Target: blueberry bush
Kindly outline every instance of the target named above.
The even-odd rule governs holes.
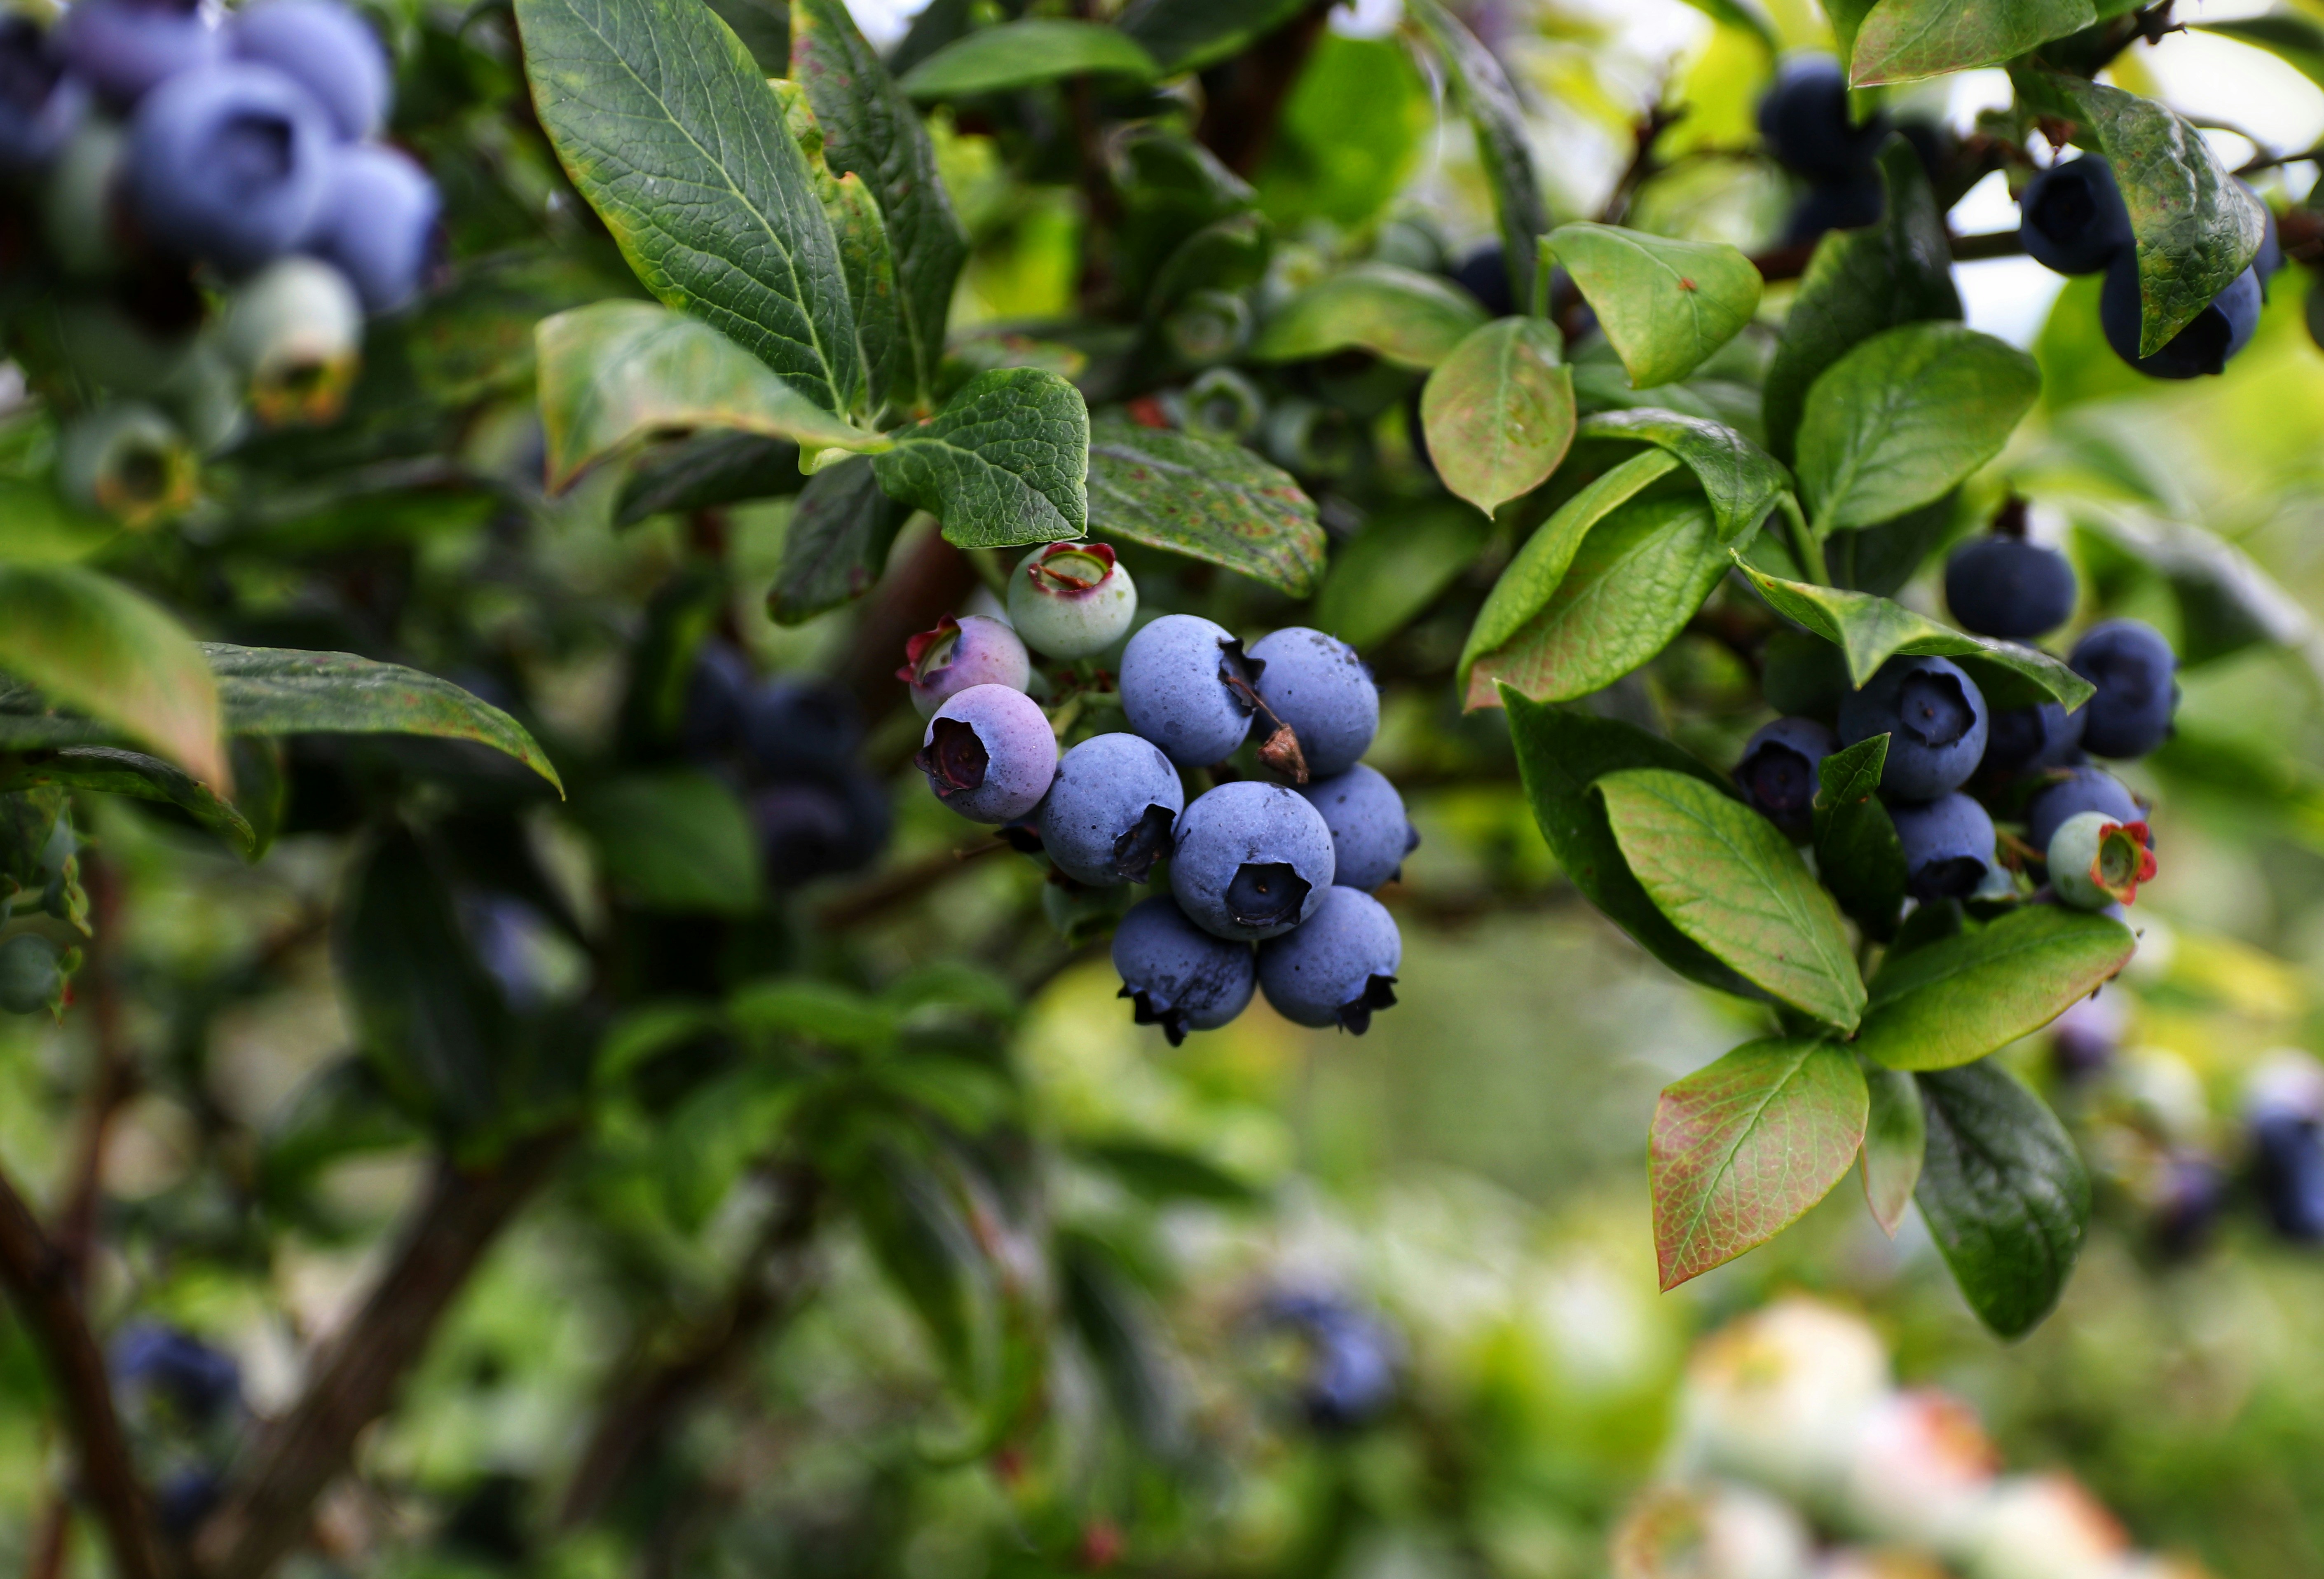
[[[0,1537],[31,1574],[246,1579],[278,1572],[961,1574],[1108,1569],[1667,1575],[1873,1572],[1853,1541],[1972,1579],[2157,1572],[2078,1484],[1998,1475],[1973,1415],[1891,1386],[1881,1342],[1820,1306],[1779,1304],[1680,1366],[1686,1317],[1925,1249],[1895,1332],[1906,1357],[2026,1355],[2008,1428],[2079,1451],[2170,1539],[2290,1574],[2324,1542],[2312,1470],[2268,1502],[2238,1453],[2324,1462],[2324,1400],[2218,1445],[2206,1483],[2040,1332],[2093,1250],[2101,1291],[2163,1324],[2180,1268],[2324,1241],[2324,1067],[2301,1050],[2305,900],[2273,900],[2277,929],[2172,887],[2180,863],[2305,892],[2324,843],[2310,556],[2267,535],[2311,506],[2324,210],[2292,178],[2316,162],[2174,106],[2141,61],[2187,36],[2169,0],[1689,0],[1684,48],[1646,81],[1563,5],[931,2],[877,46],[843,0],[26,1],[0,22],[0,1103],[1,1473],[26,1510]],[[1279,1075],[1386,1041],[1419,1064],[1477,1039],[1443,939],[1515,919],[1519,979],[1589,938],[1564,1023],[1526,1026],[1518,1090],[1661,1039],[1646,1101],[1563,1119],[1616,1177],[1604,1256],[1650,1258],[1659,1305],[1543,1271],[1503,1200],[1323,1199],[1330,1129]],[[1962,269],[2022,254],[2064,280],[2031,351],[1965,322]],[[2316,77],[2324,23],[2304,5],[2201,28]],[[2273,448],[2171,476],[2172,442],[2252,430]],[[1374,1221],[1394,1278],[1314,1251]],[[1534,1304],[1598,1344],[1524,1337]]]

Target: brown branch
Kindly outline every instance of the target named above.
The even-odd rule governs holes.
[[[1634,127],[1634,149],[1632,157],[1613,185],[1599,216],[1601,224],[1617,225],[1623,220],[1638,189],[1666,167],[1655,151],[1662,134],[1686,115],[1686,107],[1670,108],[1662,102],[1658,93],[1656,100]]]
[[[161,1579],[167,1569],[115,1405],[104,1359],[87,1319],[66,1256],[43,1230],[11,1181],[0,1174],[0,1277],[47,1362],[78,1450],[79,1481],[105,1528],[116,1571],[124,1579]]]
[[[1956,263],[1980,261],[2023,254],[2024,249],[2017,231],[2012,230],[1949,237],[1951,260]],[[1751,258],[1765,281],[1773,282],[1798,278],[1803,273],[1815,250],[1815,244],[1810,243],[1775,248]]]
[[[1331,8],[1329,3],[1313,5],[1243,54],[1204,75],[1206,100],[1196,130],[1196,139],[1237,174],[1248,178],[1257,171],[1272,144],[1285,105],[1324,27]]]
[[[954,611],[973,591],[977,576],[967,556],[936,531],[929,531],[906,554],[892,558],[875,590],[861,607],[849,649],[833,678],[854,697],[868,724],[877,722],[905,702],[908,688],[895,678],[908,639]]]
[[[128,1051],[122,1021],[120,966],[117,957],[122,893],[120,873],[111,862],[92,856],[84,865],[94,929],[87,963],[76,979],[86,986],[97,1063],[75,1158],[72,1185],[58,1217],[56,1239],[77,1291],[85,1291],[88,1266],[94,1253],[102,1190],[103,1159],[113,1120],[141,1085],[136,1063]]]
[[[972,861],[1010,849],[1010,845],[996,836],[988,842],[937,852],[842,891],[816,910],[817,928],[825,933],[843,931],[859,926],[944,882]]]
[[[212,1579],[261,1579],[307,1536],[314,1503],[348,1464],[357,1436],[388,1410],[405,1375],[423,1354],[438,1324],[502,1229],[547,1177],[572,1135],[558,1131],[514,1143],[494,1164],[471,1170],[443,1162],[401,1250],[359,1312],[320,1353],[302,1397],[289,1414],[269,1427],[250,1449],[225,1504],[198,1531],[195,1550],[202,1571]]]
[[[812,1248],[822,1190],[816,1174],[801,1167],[785,1170],[779,1180],[783,1198],[717,1314],[677,1353],[616,1388],[577,1464],[557,1517],[559,1530],[574,1530],[595,1519],[637,1467],[655,1454],[690,1406],[730,1374],[765,1333],[787,1320],[807,1298],[816,1277]]]

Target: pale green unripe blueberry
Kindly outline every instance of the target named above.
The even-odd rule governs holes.
[[[1187,432],[1196,437],[1239,442],[1259,430],[1268,410],[1263,393],[1248,377],[1232,368],[1214,366],[1191,382],[1181,398],[1181,424]]]
[[[1239,294],[1217,290],[1194,291],[1165,319],[1164,333],[1171,347],[1183,361],[1194,365],[1205,365],[1225,360],[1240,349],[1248,337],[1251,319],[1249,305]]]
[[[1084,658],[1105,650],[1128,633],[1137,609],[1137,592],[1130,577],[1107,544],[1053,543],[1036,549],[1017,566],[1008,583],[1006,605],[1011,624],[1027,645],[1062,660]]]
[[[157,399],[176,420],[198,455],[212,456],[227,448],[243,435],[248,426],[242,374],[217,346],[216,335],[202,336],[175,374],[157,392]]]
[[[56,321],[62,349],[77,374],[99,386],[126,396],[154,396],[182,371],[193,354],[197,337],[190,333],[170,336],[156,334],[109,300],[78,298],[59,302]]]
[[[322,423],[330,420],[340,411],[358,369],[364,317],[355,289],[335,268],[314,259],[290,255],[272,263],[235,290],[227,308],[221,346],[246,379],[252,409],[259,421],[271,427],[291,422]]]
[[[2083,910],[2103,910],[2115,904],[2134,902],[2139,883],[2155,876],[2156,859],[2146,845],[2147,828],[2144,823],[2122,823],[2099,811],[2085,811],[2068,818],[2053,833],[2047,853],[2050,885],[2061,902]]]
[[[57,475],[59,489],[77,507],[113,518],[132,530],[143,530],[180,512],[194,501],[198,461],[181,433],[159,410],[134,401],[104,407],[77,417],[64,426],[59,439]]]
[[[13,1014],[29,1015],[47,1008],[55,1001],[62,986],[59,952],[51,942],[34,934],[21,935],[0,946],[0,1008]]]

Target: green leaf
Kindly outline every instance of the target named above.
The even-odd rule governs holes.
[[[1133,1139],[1087,1141],[1074,1149],[1082,1158],[1108,1173],[1140,1197],[1153,1201],[1194,1200],[1230,1205],[1250,1205],[1264,1199],[1262,1192],[1192,1151]]]
[[[2021,94],[2039,107],[2061,112],[2094,135],[2111,165],[2132,222],[2142,297],[2141,356],[2151,356],[2171,341],[2250,264],[2264,235],[2264,206],[2235,179],[2195,127],[2160,103],[2104,85],[2051,72],[2015,74]]]
[[[863,381],[838,249],[802,153],[786,128],[780,104],[754,60],[731,30],[698,0],[516,0],[525,66],[540,120],[568,176],[605,223],[641,282],[663,303],[695,314],[760,359],[822,410],[840,412]]]
[[[1595,414],[1582,420],[1579,433],[1587,439],[1651,443],[1674,455],[1692,470],[1713,510],[1721,545],[1736,546],[1758,528],[1792,484],[1787,471],[1773,457],[1731,427],[1709,420],[1650,406]]]
[[[205,643],[200,650],[215,677],[229,734],[267,736],[317,733],[361,734],[394,733],[468,740],[493,748],[522,762],[563,792],[558,771],[527,731],[508,715],[448,681],[420,671],[347,654]]]
[[[892,1146],[883,1146],[846,1185],[845,1195],[876,1262],[919,1318],[952,1387],[970,1395],[980,1391],[990,1314],[983,1297],[983,1258],[974,1235],[942,1177],[927,1164]]]
[[[732,789],[709,774],[687,769],[622,777],[593,786],[576,799],[573,811],[595,842],[610,884],[626,901],[650,910],[745,916],[759,908],[761,893],[757,844],[747,812]]]
[[[775,977],[745,984],[732,994],[728,1002],[728,1017],[739,1032],[755,1040],[774,1037],[788,1038],[825,1047],[865,1053],[883,1052],[893,1046],[899,1030],[897,1012],[844,984],[811,977]]]
[[[1251,359],[1262,362],[1305,361],[1354,347],[1369,350],[1398,366],[1425,371],[1444,361],[1462,341],[1487,320],[1473,298],[1447,282],[1390,263],[1361,263],[1308,287],[1268,320],[1250,349]]]
[[[1858,88],[1909,81],[1959,70],[2002,64],[2051,40],[2065,36],[2094,23],[2098,15],[2090,0],[1881,0],[1861,22],[1851,48],[1849,65],[1851,84]]]
[[[1431,45],[1472,125],[1480,163],[1492,199],[1515,301],[1522,305],[1533,300],[1537,258],[1536,240],[1553,226],[1534,163],[1525,110],[1506,71],[1489,49],[1438,0],[1406,0],[1406,21]]]
[[[1553,324],[1527,316],[1492,321],[1469,334],[1430,374],[1423,389],[1420,411],[1428,449],[1448,490],[1489,515],[1503,503],[1527,493],[1548,477],[1572,442],[1576,421],[1571,372],[1559,364],[1561,338]]]
[[[1110,416],[1093,427],[1089,454],[1089,525],[1093,533],[1157,548],[1228,568],[1302,598],[1310,593],[1325,563],[1325,538],[1313,503],[1292,477],[1240,446],[1213,441],[1174,430],[1146,428]]]
[[[1295,19],[1306,7],[1307,0],[1133,0],[1116,18],[1120,31],[1147,49],[1167,77],[1201,70],[1242,52],[1247,46]]]
[[[1547,236],[1548,245],[1569,272],[1627,369],[1633,387],[1641,390],[1676,382],[1685,377],[1749,323],[1761,300],[1763,279],[1748,256],[1727,244],[1672,240],[1593,222],[1563,225]]]
[[[785,0],[705,0],[707,5],[736,33],[763,74],[777,78],[784,73],[789,55],[790,13]]]
[[[979,30],[942,49],[913,68],[900,82],[905,92],[918,100],[936,100],[1014,90],[1081,76],[1102,76],[1136,83],[1151,82],[1162,73],[1154,55],[1128,33],[1101,23],[1062,18],[1028,18]]]
[[[838,247],[864,383],[852,394],[849,410],[877,418],[899,384],[909,381],[903,364],[907,352],[900,325],[894,259],[879,205],[859,176],[833,174],[825,157],[825,139],[803,84],[779,79],[769,83],[783,106],[787,126],[807,159],[811,179]]]
[[[1373,648],[1401,630],[1470,567],[1492,537],[1491,522],[1462,505],[1442,499],[1380,511],[1370,516],[1359,532],[1335,553],[1313,609],[1314,624],[1363,651]]]
[[[1778,459],[1789,461],[1810,389],[1821,374],[1861,341],[1902,323],[1962,317],[1960,300],[1950,278],[1950,248],[1941,215],[1916,153],[1900,138],[1892,138],[1881,151],[1878,165],[1887,196],[1882,221],[1865,228],[1830,231],[1820,241],[1799,286],[1763,386],[1762,409],[1767,448]]]
[[[1927,1145],[1927,1118],[1914,1078],[1909,1073],[1858,1061],[1868,1094],[1868,1110],[1862,1150],[1863,1177],[1868,1205],[1876,1221],[1892,1240],[1896,1236],[1923,1168]]]
[[[43,697],[81,713],[178,763],[213,789],[229,786],[218,688],[198,646],[164,609],[110,577],[80,566],[0,566],[0,671],[30,686]]]
[[[1056,374],[1027,367],[989,371],[969,381],[932,420],[892,433],[895,448],[872,458],[877,482],[892,498],[936,514],[948,540],[963,548],[1007,547],[1082,537],[1087,526],[1088,416],[1079,390]]]
[[[1402,190],[1420,156],[1434,114],[1430,95],[1408,51],[1394,39],[1356,39],[1326,30],[1296,82],[1254,180],[1263,211],[1283,232],[1296,231],[1314,217],[1326,218],[1348,232],[1362,229]]]
[[[1925,1161],[1914,1195],[1939,1248],[1972,1309],[1998,1335],[2012,1339],[2030,1330],[2054,1307],[2079,1255],[2090,1204],[2089,1180],[2071,1140],[2051,1111],[2015,1077],[1988,1061],[1916,1077],[1925,1107],[1928,1139]]]
[[[2130,928],[2107,917],[2054,905],[2024,905],[1992,922],[1888,959],[1875,977],[1856,1048],[1864,1056],[1891,1067],[1918,1071],[1948,1068],[1971,1062],[2043,1027],[2119,972],[2136,948]]]
[[[1720,991],[1757,999],[1766,994],[1683,933],[1663,914],[1632,874],[1609,824],[1603,801],[1590,790],[1600,776],[1628,769],[1650,768],[1692,775],[1717,793],[1727,789],[1713,771],[1673,743],[1625,723],[1533,702],[1511,688],[1501,697],[1528,805],[1559,866],[1587,900],[1665,965],[1689,979]]]
[[[8,522],[5,533],[0,533],[0,563],[37,566],[84,560],[122,534],[120,523],[109,518],[88,514],[67,504],[49,481],[0,476],[0,520]]]
[[[1498,695],[1490,682],[1478,683],[1473,674],[1476,663],[1508,644],[1547,606],[1565,577],[1578,547],[1593,526],[1657,480],[1679,469],[1680,461],[1659,449],[1631,457],[1586,485],[1536,531],[1505,569],[1481,607],[1470,633],[1458,666],[1460,685],[1468,708],[1493,706]]]
[[[2185,24],[2191,30],[2214,33],[2266,51],[2288,63],[2311,81],[2324,87],[2324,24],[2295,12],[2280,12],[2262,15],[2210,22],[2195,22]]]
[[[853,456],[816,473],[796,502],[786,527],[779,566],[768,598],[770,616],[779,623],[794,626],[862,595],[878,580],[895,537],[911,512],[880,489],[869,458]]]
[[[1698,778],[1661,769],[1634,769],[1600,777],[1595,786],[1621,852],[1644,890],[1677,928],[1729,966],[1780,1000],[1844,1032],[1855,1030],[1867,999],[1838,908],[1787,840],[1763,817]]]
[[[1729,560],[1719,549],[1714,517],[1702,494],[1691,492],[1636,498],[1613,508],[1582,537],[1554,594],[1533,619],[1497,648],[1476,658],[1467,692],[1472,699],[1495,683],[1506,683],[1541,701],[1567,700],[1596,692],[1655,657],[1683,627],[1727,570]]]
[[[1800,476],[1817,532],[1875,525],[1938,500],[1997,455],[2040,392],[2040,374],[2032,357],[1997,339],[1951,322],[1904,324],[1859,343],[1818,377],[1810,392],[1797,439]]]
[[[918,114],[839,0],[794,0],[791,72],[807,92],[825,136],[824,157],[831,171],[861,179],[880,205],[894,261],[908,376],[895,394],[919,411],[935,398],[953,292],[969,245],[941,178],[930,138]]]
[[[798,492],[801,484],[797,445],[745,432],[713,429],[648,453],[625,479],[614,510],[614,525],[629,526],[659,514],[686,512]]]
[[[1772,1039],[1739,1046],[1710,1066],[1665,1088],[1658,1098],[1649,1136],[1650,1175],[1660,1286],[1665,1292],[1766,1242],[1823,1198],[1854,1164],[1866,1137],[1868,1096],[1865,1077],[1850,1053],[1824,1039]]]
[[[28,762],[10,781],[17,789],[44,784],[112,793],[176,806],[247,857],[254,857],[261,843],[248,820],[236,808],[175,764],[143,753],[106,747],[73,747]]]
[[[1738,559],[1738,566],[1774,609],[1843,650],[1852,684],[1860,688],[1889,658],[1899,654],[1955,658],[1975,679],[1991,707],[2003,708],[2053,699],[2070,711],[2089,698],[2095,688],[2058,660],[2036,650],[1956,632],[1887,599],[1869,594],[1791,581],[1770,576]]]
[[[1906,864],[1892,818],[1876,796],[1890,738],[1885,733],[1828,755],[1819,766],[1820,787],[1813,804],[1814,844],[1819,875],[1843,910],[1873,937],[1884,941],[1894,936],[1905,892]]]
[[[1683,0],[1685,4],[1709,16],[1716,23],[1750,34],[1765,47],[1771,60],[1781,51],[1781,42],[1773,26],[1754,8],[1738,0]]]
[[[649,435],[701,429],[724,429],[789,440],[806,448],[882,449],[890,442],[823,410],[737,344],[702,321],[650,303],[614,300],[575,309],[543,319],[537,329],[540,403],[548,454],[548,485],[553,492],[567,488],[589,466]]]

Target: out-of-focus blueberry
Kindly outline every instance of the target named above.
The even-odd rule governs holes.
[[[429,263],[441,199],[434,181],[415,162],[397,150],[376,144],[355,144],[336,150],[321,210],[304,246],[344,273],[352,283],[366,313],[375,316],[394,312],[416,298]]]
[[[43,167],[55,156],[88,111],[88,95],[84,83],[65,74],[40,26],[29,17],[16,13],[0,20],[0,170],[20,172]]]
[[[783,890],[821,877],[845,874],[872,865],[885,849],[893,817],[885,786],[862,769],[844,765],[823,780],[777,782],[751,792],[746,804],[759,842],[762,870],[770,885]]]
[[[687,681],[679,726],[679,747],[689,757],[698,760],[718,756],[736,747],[742,736],[746,699],[752,685],[749,664],[741,652],[722,641],[706,641],[697,649]]]
[[[1780,164],[1812,180],[1835,182],[1868,170],[1889,130],[1886,115],[1877,114],[1860,125],[1852,119],[1845,74],[1837,60],[1826,54],[1802,54],[1784,61],[1757,110],[1757,125],[1771,154]]]
[[[390,93],[388,60],[376,34],[355,11],[332,0],[260,0],[234,13],[227,29],[229,49],[237,58],[272,67],[301,84],[326,112],[341,137],[355,142],[376,134],[383,120]]]
[[[110,1347],[110,1367],[117,1386],[163,1403],[189,1426],[205,1426],[241,1402],[240,1368],[234,1358],[175,1327],[161,1323],[140,1322],[117,1334]]]
[[[2218,373],[2249,341],[2256,328],[2264,297],[2255,271],[2248,268],[2234,279],[2200,314],[2151,356],[2140,356],[2142,304],[2135,253],[2126,248],[2107,265],[2100,301],[2100,325],[2108,345],[2121,359],[2146,376],[2180,381]]]
[[[270,67],[227,62],[189,71],[171,78],[143,100],[131,124],[126,177],[131,205],[146,236],[165,248],[209,262],[230,273],[249,272],[290,251],[312,231],[327,195],[331,151],[328,123],[302,88]]]
[[[131,106],[164,80],[217,60],[222,53],[222,41],[196,0],[78,0],[66,9],[57,29],[56,45],[66,68],[116,106]]]
[[[1978,634],[2014,641],[2031,640],[2056,628],[2071,616],[2079,590],[2072,566],[2061,552],[2015,536],[1996,533],[1980,537],[1956,549],[1947,559],[1944,581],[1948,606],[1963,628]]]
[[[770,781],[825,780],[847,770],[862,741],[862,725],[853,699],[844,689],[820,679],[793,678],[770,680],[752,689],[742,703],[742,737],[752,772]]]

